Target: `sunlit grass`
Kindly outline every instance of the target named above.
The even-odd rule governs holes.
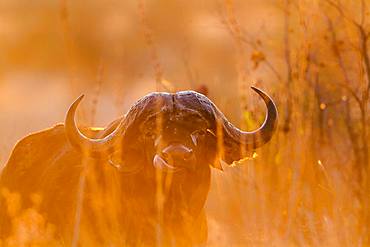
[[[132,20],[130,34],[119,34],[114,47],[104,43],[104,37],[91,35],[101,26],[91,25],[92,19],[85,16],[87,24],[74,19],[84,8],[71,1],[60,1],[60,23],[51,28],[61,32],[63,52],[55,53],[66,55],[50,71],[58,70],[61,63],[68,76],[67,82],[72,95],[76,90],[91,93],[92,103],[84,113],[86,122],[96,124],[97,112],[104,111],[99,101],[105,94],[119,98],[116,111],[122,113],[123,93],[129,94],[137,83],[147,80],[153,90],[177,91],[185,88],[205,92],[236,125],[248,130],[258,127],[263,120],[264,110],[259,99],[250,92],[249,86],[256,85],[268,92],[276,101],[280,116],[279,130],[270,143],[258,150],[245,154],[245,158],[231,164],[221,163],[222,170],[213,169],[211,188],[206,206],[209,233],[207,246],[370,246],[370,216],[369,155],[370,151],[369,96],[370,71],[368,45],[370,23],[368,14],[370,5],[366,0],[352,1],[348,0],[236,1],[226,0],[206,3],[203,10],[197,1],[190,1],[186,6],[179,3],[170,6],[144,1],[126,4]],[[122,246],[125,242],[118,216],[125,213],[132,214],[137,212],[122,212],[118,201],[122,200],[117,176],[109,170],[96,175],[86,161],[86,170],[80,180],[80,189],[76,195],[77,205],[71,225],[73,246]],[[0,196],[12,221],[10,235],[0,241],[0,246],[66,246],[55,233],[55,228],[39,210],[44,200],[36,194],[26,199],[5,188],[0,188]],[[171,184],[172,177],[157,173],[158,185],[156,195],[156,208],[160,219],[165,194]],[[26,56],[17,49],[8,61],[16,64]],[[92,206],[90,214],[98,224],[93,226],[89,218],[83,216],[85,203]],[[33,35],[24,46],[31,52],[38,43]],[[247,19],[261,5],[269,10],[258,9],[261,19]],[[22,116],[12,120],[11,125],[27,126]],[[98,10],[88,9],[98,17],[107,11],[99,5]],[[182,21],[197,20],[208,19],[207,26]],[[157,243],[161,244],[161,224],[157,224]],[[178,12],[166,12],[166,7],[183,11],[183,16],[178,18]],[[219,157],[223,158],[222,136],[218,143]],[[94,192],[94,197],[84,197],[85,188]],[[98,187],[98,177],[106,183],[106,188]],[[52,49],[43,45],[51,58],[55,55]],[[161,118],[157,118],[157,132],[161,133]],[[40,64],[38,53],[30,63]],[[89,77],[78,76],[90,70],[94,72]],[[142,96],[149,87],[138,88]],[[11,109],[19,106],[9,104],[1,107]],[[124,75],[120,77],[109,78],[110,73]],[[24,206],[24,200],[31,200],[31,206]],[[43,104],[35,112],[50,107]],[[222,132],[219,127],[216,135],[221,136]],[[2,157],[8,157],[8,153],[1,152]],[[92,132],[103,128],[93,127]],[[211,30],[203,33],[197,29]]]

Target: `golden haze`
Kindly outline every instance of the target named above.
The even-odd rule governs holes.
[[[0,166],[5,165],[16,142],[28,134],[62,122],[69,104],[83,92],[87,96],[77,121],[85,126],[103,126],[125,113],[131,104],[148,92],[190,89],[206,92],[234,124],[246,130],[253,130],[262,123],[265,109],[259,98],[248,88],[254,85],[262,88],[274,98],[279,110],[279,130],[271,142],[241,161],[242,165],[234,167],[224,166],[223,173],[213,168],[211,187],[206,204],[209,234],[207,246],[370,246],[369,126],[370,56],[368,49],[370,26],[370,2],[366,0],[263,0],[156,1],[152,0],[124,1],[45,1],[3,0],[0,4],[0,98]],[[2,187],[0,194],[6,200],[8,212],[14,221],[12,235],[0,241],[0,246],[59,246],[54,227],[38,211],[43,199],[36,194],[27,199],[34,203],[31,208],[22,208],[22,197]],[[105,224],[116,224],[112,214],[118,205],[112,204],[104,205],[108,212],[105,218],[97,217],[102,235],[112,235],[112,244],[119,243],[119,236]],[[97,210],[103,207],[104,194],[96,187],[97,199],[93,205]],[[79,239],[87,246],[92,246],[95,241],[85,238],[82,228]],[[86,185],[95,186],[93,175]]]

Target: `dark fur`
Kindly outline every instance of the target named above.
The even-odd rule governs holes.
[[[85,246],[93,244],[100,246],[113,244],[125,246],[194,246],[205,245],[207,238],[207,230],[204,206],[208,194],[210,182],[210,166],[220,168],[220,158],[230,163],[241,158],[241,151],[262,145],[270,139],[276,126],[277,112],[274,103],[259,90],[254,89],[263,97],[268,108],[270,118],[264,130],[255,135],[241,132],[229,123],[213,103],[203,95],[190,91],[173,94],[161,93],[153,93],[141,99],[130,109],[123,122],[119,118],[104,130],[96,131],[88,128],[82,129],[86,136],[93,138],[102,138],[112,133],[120,123],[124,123],[117,143],[105,153],[97,153],[81,152],[85,149],[67,137],[65,126],[61,124],[47,130],[26,137],[17,144],[0,178],[0,236],[5,242],[16,233],[20,218],[32,208],[54,231],[54,239],[68,246],[74,241],[79,241]],[[191,151],[191,159],[180,159],[180,172],[172,173],[155,168],[153,159],[174,143],[180,144]],[[8,207],[10,192],[20,196],[21,200],[20,209],[11,211]],[[222,153],[218,148],[219,144],[217,134],[221,130]],[[242,146],[240,140],[244,138],[249,138]],[[42,199],[36,202],[34,195]]]

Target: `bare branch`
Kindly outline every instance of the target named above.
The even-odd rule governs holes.
[[[334,26],[331,19],[327,16],[326,16],[328,24],[329,33],[331,34],[332,46],[333,52],[335,56],[337,59],[338,64],[340,68],[345,81],[345,83],[339,83],[338,81],[337,85],[342,87],[348,91],[353,97],[356,101],[360,108],[362,107],[362,103],[360,98],[357,94],[350,86],[352,84],[345,66],[344,63],[341,53],[338,47],[338,42],[335,31]]]
[[[365,23],[366,11],[366,4],[364,0],[361,0],[361,19],[360,24],[362,27]]]
[[[361,26],[360,25],[360,24],[353,19],[348,16],[344,11],[342,6],[341,6],[337,3],[331,0],[325,0],[329,5],[336,9],[339,14],[345,19],[357,27]]]

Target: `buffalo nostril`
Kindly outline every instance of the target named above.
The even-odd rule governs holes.
[[[161,156],[168,161],[177,160],[186,160],[192,157],[193,153],[193,151],[192,149],[185,146],[186,145],[178,144],[174,144],[170,145],[163,150]]]
[[[171,155],[170,154],[166,152],[162,152],[161,156],[165,161],[169,162],[171,159]]]
[[[181,160],[188,160],[192,157],[193,153],[192,151],[188,151],[184,152],[179,152],[167,153],[163,153],[162,157],[166,160],[168,161]]]

